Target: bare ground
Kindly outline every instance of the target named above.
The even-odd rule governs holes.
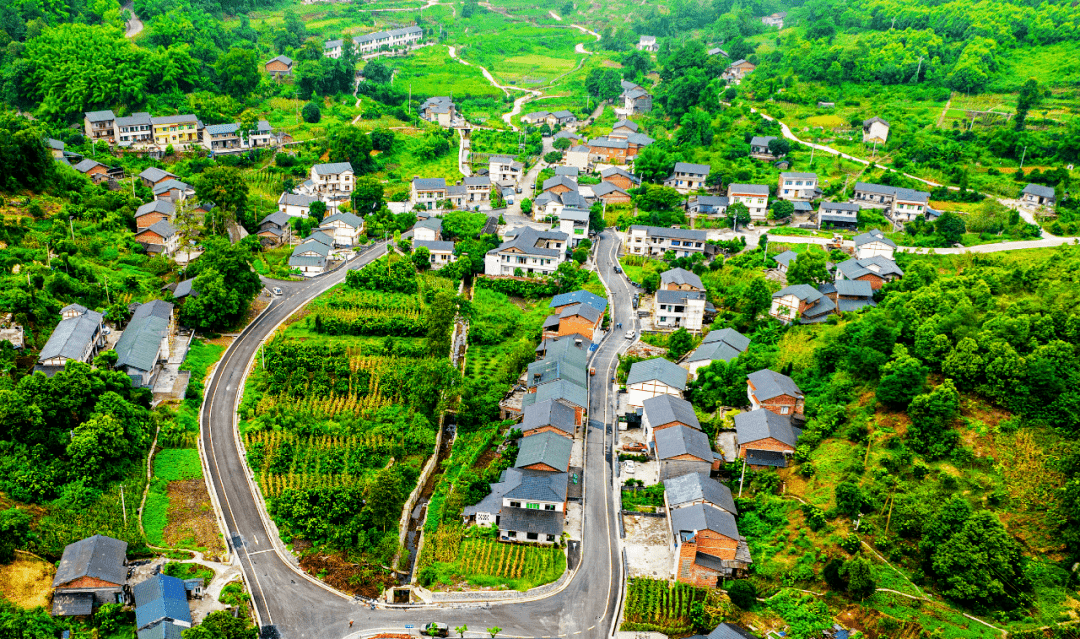
[[[31,609],[39,606],[48,607],[52,592],[52,584],[55,568],[51,563],[19,552],[12,563],[0,566],[0,597],[12,602],[25,609]]]
[[[169,546],[183,545],[206,549],[205,554],[206,558],[212,561],[217,561],[224,551],[216,520],[205,484],[204,479],[196,479],[170,482],[168,488],[169,505],[168,514],[168,523],[164,531],[164,539]]]
[[[299,561],[302,569],[333,587],[347,593],[372,598],[379,597],[386,587],[396,582],[380,567],[350,562],[344,553],[314,553],[303,556]]]

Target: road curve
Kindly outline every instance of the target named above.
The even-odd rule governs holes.
[[[201,413],[201,441],[204,448],[204,472],[231,550],[248,582],[257,616],[262,626],[273,626],[283,639],[338,639],[362,636],[435,620],[454,626],[466,625],[475,630],[499,626],[503,637],[604,637],[615,624],[623,584],[615,514],[619,497],[612,471],[613,448],[607,426],[613,418],[611,380],[619,352],[627,345],[620,334],[613,335],[601,344],[591,360],[598,373],[590,379],[590,418],[586,449],[584,528],[580,565],[563,589],[545,598],[522,602],[500,602],[372,610],[330,590],[299,572],[279,549],[273,527],[264,520],[253,483],[246,474],[234,427],[243,381],[263,342],[280,323],[318,294],[344,280],[346,268],[326,276],[302,282],[272,282],[284,292],[233,342],[215,369]],[[612,283],[613,321],[629,324],[633,321],[626,279],[614,280],[613,264],[619,241],[607,231],[600,236],[596,250],[603,279]],[[382,246],[349,264],[350,269],[359,268],[385,253]]]
[[[125,29],[125,38],[132,38],[140,33],[143,29],[143,23],[134,12],[133,0],[130,0],[122,6],[122,10],[126,10],[131,14],[131,19],[127,21]]]

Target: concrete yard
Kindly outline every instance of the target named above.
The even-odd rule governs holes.
[[[669,524],[666,517],[650,517],[628,514],[622,514],[622,520],[626,535],[623,545],[626,552],[628,567],[628,577],[646,577],[664,579],[671,577],[674,563],[674,551],[670,544]]]
[[[736,457],[736,435],[734,430],[724,430],[717,434],[715,445],[716,449],[723,454],[724,460],[726,462],[734,461]]]

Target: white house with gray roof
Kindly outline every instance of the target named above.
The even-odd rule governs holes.
[[[858,228],[858,212],[862,209],[857,203],[822,201],[819,207],[818,214],[818,228],[829,228],[854,230]]]
[[[361,53],[366,53],[384,49],[406,47],[423,40],[423,28],[414,25],[408,27],[376,32],[357,36],[352,39],[357,51]]]
[[[1027,184],[1024,188],[1021,194],[1020,200],[1023,205],[1030,207],[1046,207],[1053,208],[1056,204],[1056,193],[1054,187],[1036,184]]]
[[[319,200],[315,196],[285,192],[279,198],[277,202],[279,212],[284,213],[292,217],[308,218],[310,212],[310,208],[311,204]]]
[[[544,275],[551,275],[564,260],[570,236],[558,231],[541,231],[528,226],[510,231],[505,237],[509,238],[498,247],[485,254],[485,274],[490,275],[503,276],[514,275],[518,270],[526,274],[530,273]]]
[[[857,182],[854,188],[852,201],[866,208],[879,208],[884,209],[885,215],[897,222],[907,222],[926,215],[930,194],[926,192],[904,188],[878,184]]]
[[[334,214],[323,219],[320,223],[318,229],[323,232],[333,237],[335,246],[348,248],[359,244],[359,236],[363,233],[364,223],[363,218],[353,213],[346,212]]]
[[[109,110],[104,110],[100,111],[93,111],[84,113],[84,133],[87,138],[94,142],[101,141],[108,141],[111,145],[115,140],[115,125],[116,117],[113,111]]]
[[[334,59],[340,58],[343,53],[343,49],[344,41],[341,39],[327,40],[323,45],[324,49],[324,56]]]
[[[642,408],[642,426],[644,430],[646,442],[653,440],[655,433],[677,426],[683,426],[693,429],[700,430],[700,424],[690,402],[674,395],[666,394],[661,394],[644,400]]]
[[[426,248],[429,253],[429,263],[431,269],[437,270],[456,261],[456,256],[454,255],[455,245],[452,241],[433,241],[413,239],[413,249]]]
[[[160,300],[155,300],[138,306],[114,347],[118,357],[115,368],[130,376],[135,387],[152,388],[159,372],[161,364],[169,359],[170,343],[174,331],[173,304]]]
[[[735,183],[729,185],[727,193],[729,206],[739,203],[744,204],[749,210],[751,220],[767,220],[769,195],[769,187],[764,185]]]
[[[692,216],[722,217],[726,216],[727,209],[729,205],[729,199],[725,196],[696,195],[689,198],[687,204],[687,212]]]
[[[488,176],[467,176],[463,178],[462,183],[466,190],[466,205],[470,208],[481,208],[485,209],[490,208],[491,180]]]
[[[888,238],[878,229],[874,229],[868,232],[858,235],[853,238],[857,259],[864,259],[878,256],[883,257],[889,260],[893,260],[895,251],[897,247],[896,243],[892,240]]]
[[[705,290],[674,289],[662,288],[655,292],[653,312],[653,323],[655,328],[665,330],[676,330],[683,328],[692,332],[701,332],[703,325],[705,313],[712,310],[712,306],[708,303]]]
[[[779,177],[777,193],[777,198],[782,200],[797,201],[808,201],[816,198],[820,193],[818,186],[818,178],[816,173],[800,172],[782,172]]]
[[[121,147],[149,145],[154,141],[151,115],[146,112],[138,112],[124,117],[118,117],[115,122],[117,144]]]
[[[662,256],[669,250],[674,251],[677,257],[688,257],[695,253],[704,252],[706,237],[706,232],[702,230],[693,230],[637,225],[631,225],[626,236],[626,252],[637,255],[656,256]]]
[[[42,372],[51,377],[56,372],[63,369],[68,360],[90,363],[106,342],[102,329],[103,314],[78,305],[70,305],[62,310],[62,318],[39,353],[38,362],[34,372]]]
[[[498,183],[507,182],[517,183],[524,173],[524,165],[510,156],[504,155],[493,155],[489,157],[489,171],[488,176],[490,180]]]
[[[668,395],[680,398],[686,389],[688,373],[685,369],[664,358],[654,358],[633,363],[631,366],[626,380],[627,396],[627,404],[632,407],[643,407],[646,400],[662,395]]]
[[[289,267],[300,271],[301,275],[308,277],[316,276],[326,272],[331,247],[322,242],[309,238],[294,249],[289,259]]]
[[[317,164],[312,167],[310,177],[313,191],[321,200],[332,199],[348,199],[355,186],[355,176],[353,168],[349,162],[337,162]]]
[[[223,152],[240,152],[244,146],[240,133],[239,125],[235,123],[206,125],[202,130],[202,144],[206,149],[216,153]]]
[[[673,172],[665,181],[664,186],[674,188],[682,193],[688,193],[705,187],[705,181],[711,170],[710,165],[681,162],[677,162],[674,167]]]
[[[682,364],[692,375],[696,375],[699,369],[706,366],[717,360],[728,362],[732,361],[747,350],[751,340],[747,337],[730,328],[726,328],[711,331],[706,335],[701,345],[687,356]]]
[[[447,96],[437,96],[429,98],[419,106],[419,112],[421,117],[429,122],[436,123],[445,128],[451,127],[457,116],[456,104]]]

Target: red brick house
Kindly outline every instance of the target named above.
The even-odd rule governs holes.
[[[790,377],[767,369],[748,374],[748,396],[753,409],[764,408],[782,416],[796,417],[801,418],[804,412],[804,396],[799,388]]]
[[[786,467],[789,457],[794,454],[800,429],[793,427],[789,417],[779,415],[763,408],[735,415],[736,437],[738,448],[738,457],[745,459],[747,464],[753,467]]]
[[[699,587],[716,588],[720,579],[739,576],[752,562],[745,539],[739,533],[735,518],[732,514],[708,504],[699,504],[668,511],[674,539],[675,555],[674,577],[678,581]]]
[[[630,189],[639,187],[641,183],[640,179],[623,169],[618,167],[607,167],[601,173],[601,178],[603,182],[609,183],[626,191]]]

